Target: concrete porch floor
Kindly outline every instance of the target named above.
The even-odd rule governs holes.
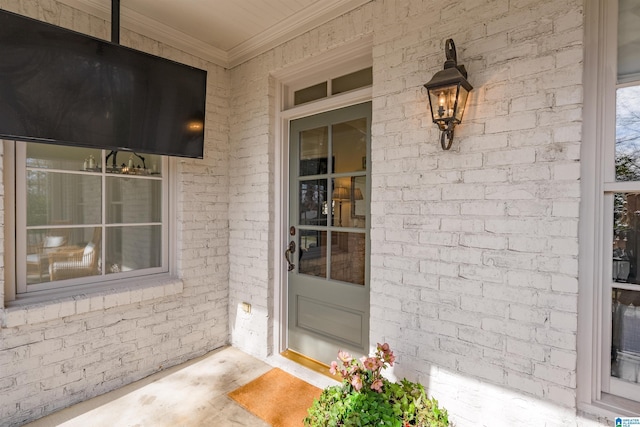
[[[77,427],[156,427],[229,426],[269,427],[268,424],[247,411],[227,396],[227,393],[253,380],[274,367],[278,367],[320,388],[335,384],[334,380],[305,368],[277,354],[263,362],[232,347],[227,347],[210,352],[203,356],[157,373],[129,385],[67,408],[25,425],[29,427],[49,427],[54,426]]]

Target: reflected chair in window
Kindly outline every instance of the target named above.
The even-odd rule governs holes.
[[[70,246],[59,250],[50,254],[49,259],[49,272],[51,281],[61,280],[96,275],[100,274],[99,267],[102,231],[100,227],[95,227],[92,240],[83,247]]]

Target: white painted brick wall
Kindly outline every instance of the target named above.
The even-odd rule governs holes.
[[[420,378],[451,412],[457,425],[587,425],[591,422],[575,416],[577,300],[577,227],[579,196],[579,148],[582,107],[582,1],[526,1],[469,2],[459,1],[447,3],[402,1],[374,1],[374,79],[372,171],[372,300],[371,341],[388,340],[398,353],[397,376],[409,375]],[[442,67],[444,40],[452,36],[457,45],[459,62],[466,66],[473,89],[462,125],[457,128],[452,151],[440,151],[434,124],[414,118],[429,115],[426,93],[420,86]],[[426,230],[414,226],[417,214],[428,219]],[[410,276],[404,272],[414,270],[414,262],[419,261],[418,271]]]
[[[122,44],[208,70],[205,156],[204,160],[179,160],[176,170],[177,232],[177,271],[181,279],[155,283],[137,284],[119,292],[109,291],[20,308],[0,309],[0,423],[4,426],[18,425],[67,406],[124,385],[162,369],[192,358],[229,342],[228,316],[228,122],[229,72],[202,60],[123,29],[121,33]],[[109,25],[100,19],[88,16],[53,0],[0,0],[0,8],[59,25],[105,39],[109,39]]]
[[[110,296],[75,301],[75,314],[60,320],[47,309],[7,315],[0,350],[0,387],[2,419],[32,417],[118,386],[225,340],[228,329],[233,345],[261,357],[273,351],[274,264],[282,254],[273,252],[274,224],[275,141],[273,136],[275,87],[269,74],[366,34],[373,34],[374,82],[373,87],[371,245],[371,342],[388,341],[399,357],[391,375],[420,381],[448,408],[457,426],[587,426],[602,425],[575,415],[576,357],[577,229],[579,199],[579,153],[581,141],[583,21],[581,0],[452,1],[375,0],[227,72],[132,33],[124,36],[130,46],[179,58],[208,69],[213,78],[208,118],[205,160],[180,162],[179,264],[185,287],[178,297],[131,292],[131,305],[122,306]],[[436,126],[429,122],[428,101],[422,84],[443,66],[445,39],[452,36],[474,87],[462,126],[458,126],[452,151],[440,151]],[[0,0],[2,7],[105,38],[108,30],[102,21],[84,16],[52,1]],[[70,373],[70,383],[61,387],[53,378],[62,371]],[[98,314],[113,319],[100,327],[94,311],[115,304]],[[42,343],[56,347],[60,360],[43,352]],[[243,313],[238,306],[245,300],[253,305],[251,314]],[[73,313],[72,307],[60,305],[57,312]]]

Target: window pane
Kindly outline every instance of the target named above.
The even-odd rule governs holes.
[[[364,69],[336,78],[332,80],[332,94],[334,95],[356,89],[372,85],[372,67]]]
[[[333,180],[332,204],[333,208],[333,225],[339,227],[348,226],[350,199],[350,180],[348,176],[344,178],[337,178]]]
[[[328,170],[328,127],[322,127],[304,131],[300,133],[300,176],[304,176],[326,174]]]
[[[640,194],[626,193],[615,193],[614,198],[613,267],[612,279],[618,282],[639,283],[638,270],[638,253],[640,249],[640,237],[638,232],[640,227]]]
[[[337,124],[332,127],[333,147],[333,156],[335,160],[335,173],[361,171],[366,169],[366,119],[362,118],[353,121]]]
[[[327,232],[310,230],[300,230],[300,239],[299,246],[300,248],[298,273],[321,277],[326,277],[326,257],[327,253],[326,248]]]
[[[612,327],[611,376],[633,383],[640,383],[640,291],[633,291],[613,288],[612,300]]]
[[[101,150],[95,149],[72,147],[63,146],[52,144],[46,144],[28,143],[26,163],[27,167],[65,170],[74,171],[89,170],[90,165],[92,171],[99,171],[101,166]]]
[[[365,233],[351,233],[337,232],[332,234],[331,255],[331,279],[355,284],[364,285],[365,261]]]
[[[161,222],[162,190],[162,181],[151,179],[127,178],[119,177],[108,177],[106,189],[107,197],[107,204],[106,219],[108,224],[119,223],[142,223]]]
[[[106,156],[106,172],[110,173],[134,175],[152,175],[157,176],[162,174],[162,156],[151,154],[141,154],[123,151],[110,151]]]
[[[300,182],[300,225],[327,225],[327,208],[326,204],[327,192],[327,180],[310,180]]]
[[[162,240],[162,229],[160,225],[147,226],[111,227],[107,228],[105,249],[106,253],[106,274],[130,271],[161,266]]]
[[[618,78],[621,82],[630,78],[635,80],[640,79],[640,2],[637,0],[619,0],[618,44]]]
[[[95,224],[101,222],[101,176],[27,170],[27,226],[34,226],[64,224]]]
[[[327,96],[327,81],[294,92],[294,105],[299,105],[308,102],[324,98]]]
[[[366,176],[348,176],[333,179],[333,191],[332,196],[334,208],[333,226],[340,227],[348,227],[363,228],[365,227],[367,203],[365,199],[366,195]]]
[[[83,228],[61,228],[45,230],[29,230],[28,235],[29,247],[27,257],[27,280],[29,284],[99,275],[101,274],[100,266],[102,231],[102,227],[87,227]],[[38,245],[32,247],[31,243],[36,241],[41,239]]]
[[[640,181],[640,86],[635,86],[618,89],[616,94],[617,98],[616,117],[616,145],[615,149],[616,175],[616,181]]]

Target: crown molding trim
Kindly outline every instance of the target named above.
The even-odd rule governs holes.
[[[329,21],[345,14],[371,1],[372,0],[322,0],[312,5],[287,18],[271,28],[251,38],[228,51],[230,68],[237,66],[284,43],[297,37]]]
[[[227,51],[222,50],[125,7],[121,3],[121,26],[128,29],[149,37],[225,68],[232,68],[241,64],[321,25],[373,0],[322,0],[287,18],[276,25]],[[110,2],[95,0],[57,0],[61,3],[110,22],[111,18]]]

